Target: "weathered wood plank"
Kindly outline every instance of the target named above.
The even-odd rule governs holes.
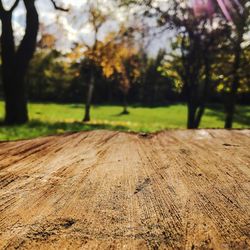
[[[250,249],[250,131],[203,130],[191,131],[179,130],[163,132],[149,136],[107,131],[98,131],[69,134],[16,142],[5,142],[0,144],[0,249],[79,249],[239,249]]]

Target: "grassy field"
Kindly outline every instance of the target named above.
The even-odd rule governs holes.
[[[86,124],[81,123],[83,115],[84,106],[77,104],[29,104],[30,121],[28,124],[20,126],[13,126],[9,127],[2,125],[0,127],[0,140],[12,140],[37,137],[46,135],[62,133],[68,131],[75,131],[99,129],[107,129],[125,131],[148,132],[153,132],[165,129],[184,128],[186,127],[186,106],[183,104],[173,105],[165,107],[148,108],[144,107],[129,107],[130,115],[120,115],[122,108],[118,106],[94,106],[91,111],[92,117],[92,121]],[[223,128],[224,120],[224,116],[222,106],[217,105],[207,109],[201,124],[201,128]],[[237,107],[234,128],[250,128],[250,106]],[[3,119],[4,115],[4,106],[3,102],[0,102],[0,119]]]

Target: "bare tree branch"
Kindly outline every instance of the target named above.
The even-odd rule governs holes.
[[[13,12],[18,5],[20,1],[21,0],[16,0],[13,5],[9,11],[9,12]]]
[[[0,18],[5,14],[9,13],[11,14],[15,9],[18,5],[20,1],[21,0],[15,0],[15,1],[12,7],[8,10],[5,9],[3,5],[2,0],[0,0]]]
[[[58,10],[68,12],[69,10],[70,9],[66,9],[57,5],[55,0],[51,0],[52,3],[55,9]]]

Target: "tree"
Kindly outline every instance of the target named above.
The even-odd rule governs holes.
[[[119,87],[123,94],[123,112],[120,114],[128,114],[127,105],[127,96],[132,84],[136,83],[140,76],[140,61],[138,57],[138,50],[134,43],[132,30],[125,30],[122,26],[118,36],[111,33],[111,34],[107,36],[107,41],[103,43],[101,42],[99,45],[100,56],[97,59],[97,63],[101,66],[103,73],[106,78],[110,79],[115,78],[119,83]]]
[[[216,80],[216,91],[219,95],[223,97],[224,105],[232,105],[230,98],[232,94],[232,84],[234,83],[235,75],[235,70],[233,70],[235,65],[235,49],[233,45],[232,40],[230,40],[224,45],[225,49],[217,54],[217,61],[213,69],[213,75]],[[238,79],[237,86],[237,92],[234,93],[235,102],[234,105],[240,96],[245,96],[249,95],[250,91],[250,83],[249,79],[250,75],[250,53],[249,46],[243,46],[244,42],[241,46],[241,55],[239,59],[239,64],[237,72]],[[228,116],[227,111],[225,106],[226,114],[226,119]],[[234,114],[236,112],[234,106]]]
[[[235,108],[237,93],[240,87],[242,80],[242,76],[244,80],[244,74],[242,74],[242,66],[243,55],[245,36],[249,31],[249,20],[250,8],[248,0],[222,1],[217,1],[218,5],[221,11],[228,23],[231,27],[231,35],[229,38],[230,42],[229,46],[231,50],[229,58],[232,59],[230,67],[229,76],[225,76],[226,79],[230,79],[231,83],[226,82],[224,78],[221,82],[227,83],[225,88],[229,91],[225,91],[226,95],[225,110],[226,111],[225,128],[229,129],[232,128],[233,122],[233,117],[235,112]],[[211,7],[212,0],[207,0]],[[212,12],[216,11],[213,7]]]
[[[94,69],[101,68],[105,76],[109,75],[108,71],[112,68],[110,65],[105,64],[104,60],[108,60],[114,64],[114,60],[108,55],[110,49],[113,51],[110,46],[112,42],[120,40],[124,36],[125,36],[128,31],[122,24],[118,31],[107,34],[105,38],[101,39],[99,36],[102,30],[106,23],[116,20],[116,21],[119,26],[119,22],[114,15],[111,14],[113,9],[108,7],[104,9],[104,5],[101,5],[100,1],[95,2],[91,1],[87,1],[88,10],[87,12],[88,18],[86,25],[90,27],[93,38],[90,46],[87,42],[80,43],[75,49],[72,54],[74,57],[83,58],[83,62],[86,62],[86,58],[89,65],[88,84],[86,97],[85,112],[83,122],[87,122],[90,121],[90,112],[93,95],[95,86],[96,78],[96,73]],[[121,81],[125,82],[124,73],[120,79]]]
[[[185,4],[181,1],[174,1],[172,6],[168,10],[161,15],[161,25],[169,25],[175,28],[179,32],[174,43],[172,49],[178,53],[169,55],[172,57],[165,65],[166,71],[175,71],[174,75],[178,77],[177,82],[182,89],[182,92],[186,99],[188,111],[187,120],[187,127],[191,129],[199,127],[205,109],[212,83],[211,74],[212,76],[212,64],[215,60],[217,51],[219,49],[221,41],[227,34],[227,27],[224,23],[205,12],[199,11],[199,15],[193,10],[192,6]]]
[[[249,21],[250,13],[249,0],[229,0],[225,1],[215,0],[194,0],[192,6],[189,1],[177,0],[169,1],[165,5],[155,0],[142,1],[138,0],[120,0],[122,5],[138,6],[139,5],[144,6],[144,15],[157,18],[159,25],[166,25],[170,27],[173,25],[178,31],[182,31],[183,28],[186,29],[186,37],[183,42],[184,47],[191,49],[193,43],[193,52],[189,51],[192,65],[189,69],[190,73],[185,76],[191,76],[190,83],[193,85],[188,92],[193,92],[193,90],[197,84],[192,84],[194,81],[198,82],[199,78],[199,67],[193,67],[199,65],[199,60],[203,60],[204,64],[206,77],[206,86],[211,76],[211,64],[210,53],[204,52],[202,48],[198,54],[197,51],[200,47],[199,44],[202,38],[202,34],[197,34],[197,28],[199,33],[201,27],[200,22],[201,18],[208,22],[216,18],[215,25],[221,28],[226,27],[227,38],[231,42],[230,45],[232,51],[231,64],[229,73],[231,77],[226,77],[226,79],[230,79],[230,83],[226,83],[227,89],[226,94],[225,111],[226,113],[225,128],[232,128],[233,118],[235,111],[235,106],[242,75],[241,64],[242,66],[242,52],[244,48],[244,43],[249,31]],[[188,127],[197,127],[201,117],[204,112],[204,101],[196,113],[195,94],[188,94],[190,100],[195,100],[190,103],[188,110]],[[192,23],[189,28],[189,32],[187,26]],[[222,84],[225,80],[220,79]],[[216,62],[220,64],[222,62]],[[187,86],[190,84],[184,84]]]
[[[39,26],[39,16],[35,4],[35,0],[23,0],[24,6],[26,10],[26,24],[25,33],[19,46],[16,49],[13,29],[12,18],[13,12],[17,7],[21,0],[15,0],[13,6],[8,10],[5,9],[1,0],[0,1],[0,18],[2,25],[1,46],[2,68],[2,76],[5,100],[5,124],[21,124],[27,122],[28,120],[27,100],[25,86],[25,76],[27,72],[30,61],[35,51]],[[50,0],[55,8],[55,9],[66,10],[57,6],[55,0]]]
[[[93,41],[91,45],[90,45],[85,42],[76,47],[74,52],[72,54],[76,57],[83,57],[88,59],[90,65],[96,63],[95,61],[99,56],[98,48],[99,38],[98,36],[105,23],[112,18],[112,14],[111,16],[110,13],[106,13],[101,7],[100,1],[87,1],[87,6],[88,10],[86,12],[88,16],[88,20],[86,25],[90,26],[93,37]],[[90,121],[90,112],[93,95],[94,91],[95,83],[95,74],[94,67],[89,67],[90,72],[89,73],[90,76],[88,82],[88,88],[86,96],[85,108],[85,112],[83,122],[87,122]]]
[[[245,40],[245,36],[249,31],[249,23],[250,19],[249,18],[250,12],[249,1],[245,0],[240,1],[242,8],[242,13],[238,14],[239,13],[233,13],[231,14],[234,20],[233,24],[231,41],[232,41],[233,60],[232,63],[231,74],[232,78],[231,79],[230,90],[227,92],[226,97],[225,107],[226,115],[225,124],[225,128],[229,129],[232,128],[236,102],[237,95],[240,85],[241,80],[242,82],[241,75],[242,77],[241,70],[243,54],[243,43]]]

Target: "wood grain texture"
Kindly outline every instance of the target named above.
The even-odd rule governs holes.
[[[151,135],[143,135],[106,131],[99,131],[75,133],[23,141],[0,143],[0,249],[250,249],[250,130],[233,131],[219,130],[176,130],[163,132]]]

